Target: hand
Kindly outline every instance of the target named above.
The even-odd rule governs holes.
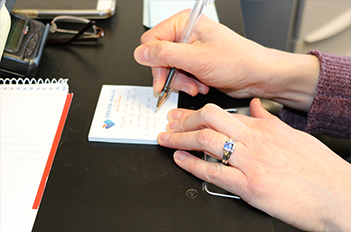
[[[259,99],[254,99],[250,105],[252,118],[242,115],[229,114],[215,105],[208,105],[197,111],[181,109],[170,110],[168,117],[170,121],[167,127],[167,132],[160,133],[158,137],[158,143],[163,146],[179,149],[174,155],[175,162],[182,168],[202,179],[238,195],[249,204],[287,223],[304,230],[313,231],[350,231],[351,227],[351,165],[339,157],[323,144],[309,134],[294,129],[263,109]],[[182,150],[194,150],[203,151],[218,159],[222,159],[223,145],[230,138],[236,139],[236,148],[229,160],[229,166],[202,160]]]
[[[191,44],[173,43],[179,41],[190,11],[185,10],[163,22],[143,34],[140,46],[135,49],[134,56],[136,61],[143,65],[151,66],[154,78],[154,92],[160,92],[165,82],[168,67],[174,67],[183,70],[175,79],[172,87],[183,91],[193,96],[199,93],[206,94],[209,90],[209,86],[217,88],[230,96],[238,98],[259,97],[273,100],[296,109],[308,110],[313,98],[319,74],[319,62],[316,57],[309,55],[297,55],[266,48],[252,41],[245,39],[228,28],[202,15],[195,30]]]

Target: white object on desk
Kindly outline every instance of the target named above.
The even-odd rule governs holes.
[[[0,63],[1,61],[2,55],[4,50],[9,32],[11,25],[11,19],[9,14],[5,5],[1,5],[3,6],[0,6]]]
[[[146,27],[151,28],[168,18],[177,13],[183,10],[188,8],[192,9],[195,4],[195,0],[144,0],[143,5],[143,25]],[[203,14],[218,22],[219,20],[215,5],[215,3],[206,6],[203,11]]]
[[[157,135],[161,132],[166,130],[166,126],[168,122],[167,116],[170,109],[177,108],[178,100],[178,92],[174,90],[171,92],[169,98],[162,108],[156,112],[156,107],[157,97],[152,87],[132,86],[104,85],[102,88],[90,130],[88,137],[89,141],[117,143],[144,144],[157,144]]]
[[[67,115],[69,105],[72,95],[68,93],[68,89],[67,80],[41,82],[35,79],[4,80],[0,78],[0,195],[0,232],[30,232],[32,229],[47,179],[55,153],[65,119]],[[16,85],[9,83],[17,81]]]

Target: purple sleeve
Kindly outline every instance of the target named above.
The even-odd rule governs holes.
[[[308,113],[305,113],[285,107],[281,110],[281,119],[293,127],[310,133],[320,133],[339,138],[351,138],[351,57],[346,57],[323,53],[318,51],[311,51],[307,53],[317,56],[320,62],[320,74],[315,96]]]

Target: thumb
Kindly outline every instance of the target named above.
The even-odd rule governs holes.
[[[275,117],[275,116],[271,114],[265,109],[264,109],[260,100],[261,99],[255,98],[250,102],[250,113],[252,117],[266,119],[270,118]]]
[[[137,62],[141,64],[146,66],[157,67],[175,67],[181,69],[185,71],[189,71],[188,68],[191,67],[194,60],[189,58],[189,50],[194,49],[191,45],[183,43],[176,43],[168,41],[151,41],[141,45],[136,48],[134,52],[134,57]]]

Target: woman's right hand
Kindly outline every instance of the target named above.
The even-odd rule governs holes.
[[[143,34],[140,46],[135,49],[134,56],[138,63],[152,67],[154,79],[154,92],[160,92],[165,82],[168,67],[175,67],[185,72],[179,72],[174,81],[172,87],[183,91],[193,96],[199,93],[206,94],[211,86],[216,88],[230,96],[238,98],[259,97],[274,100],[293,108],[307,110],[312,102],[314,91],[318,80],[319,68],[319,63],[316,57],[309,55],[297,55],[266,48],[237,34],[228,28],[202,15],[199,21],[190,44],[175,43],[174,41],[179,41],[191,10],[185,10],[166,20]]]

